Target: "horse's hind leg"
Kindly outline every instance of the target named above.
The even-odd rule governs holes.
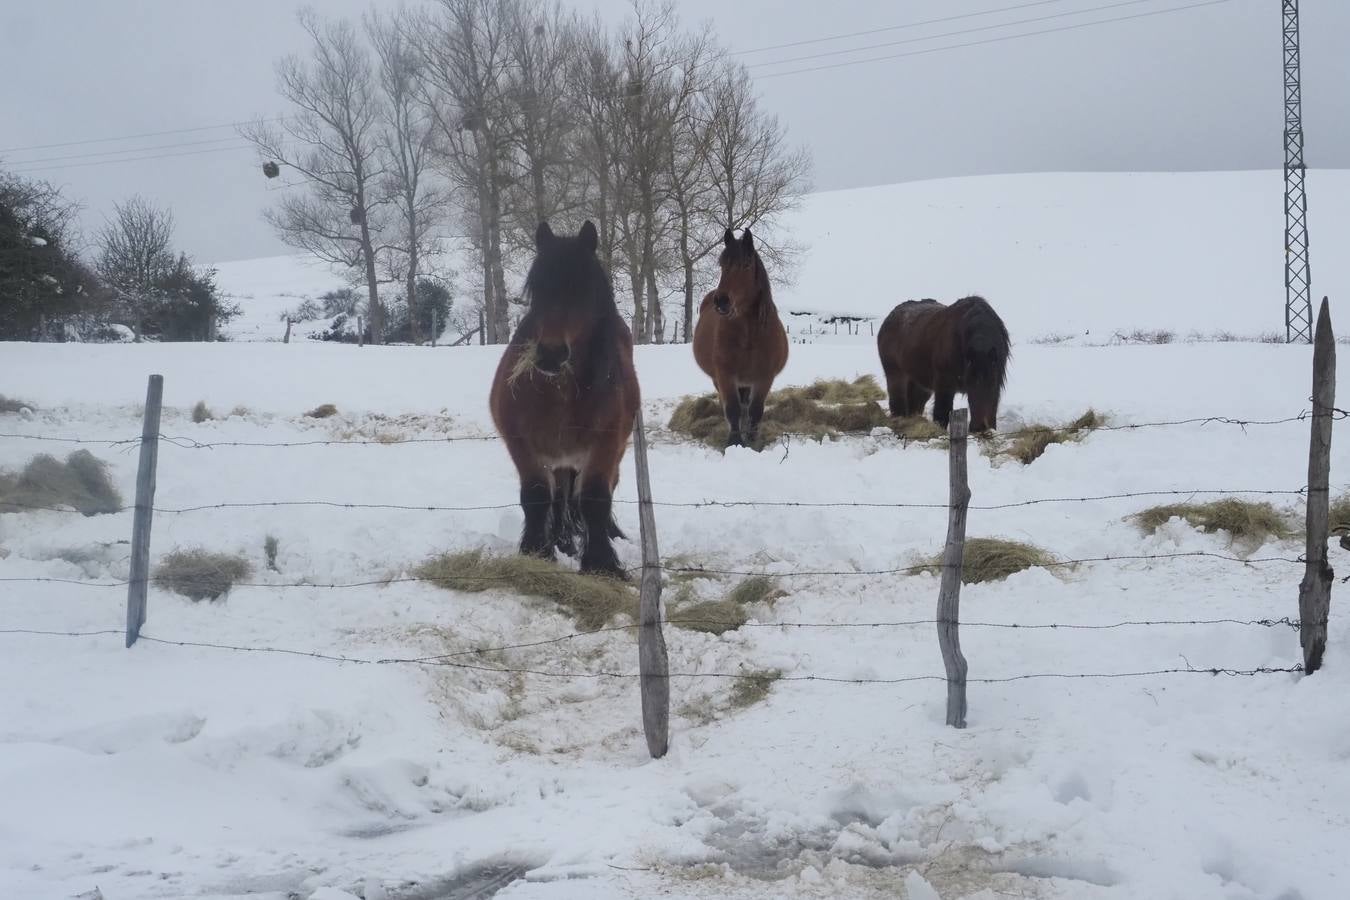
[[[548,476],[544,471],[521,476],[520,501],[525,520],[520,546],[520,553],[548,559],[556,559],[550,535],[549,522],[553,504],[553,490]]]
[[[557,550],[570,557],[577,556],[576,534],[577,530],[576,511],[572,495],[574,490],[576,471],[569,469],[559,469],[554,471],[554,482],[552,498],[551,522],[553,535],[553,543]]]
[[[898,367],[888,364],[883,358],[883,368],[885,372],[887,387],[889,411],[892,416],[899,417],[904,417],[915,414],[909,400],[910,394],[911,380],[900,372]]]

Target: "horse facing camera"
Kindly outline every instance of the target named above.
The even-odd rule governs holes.
[[[730,314],[731,305],[729,296],[725,294],[718,294],[714,299],[713,304],[715,311],[724,316]]]
[[[570,350],[566,344],[550,345],[539,344],[536,349],[535,367],[544,374],[551,375],[558,375],[570,357]]]

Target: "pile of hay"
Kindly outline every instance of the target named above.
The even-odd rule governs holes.
[[[728,701],[728,708],[738,710],[746,709],[766,699],[774,683],[782,678],[781,670],[774,669],[765,669],[746,673],[735,680]]]
[[[338,410],[334,404],[323,404],[305,413],[303,417],[320,419],[332,417],[337,414]]]
[[[578,573],[546,560],[521,555],[497,556],[477,550],[441,554],[428,560],[414,571],[414,576],[444,589],[467,592],[480,592],[497,589],[552,601],[573,617],[579,627],[585,630],[601,629],[617,614],[635,615],[638,595],[630,585],[616,579]]]
[[[156,585],[196,601],[213,600],[227,593],[236,584],[251,576],[252,568],[246,559],[237,555],[214,553],[198,548],[187,550],[176,550],[163,558],[153,574]]]
[[[691,587],[685,583],[668,604],[670,624],[687,630],[717,635],[738,629],[748,621],[748,608],[758,604],[770,604],[785,595],[774,578],[767,576],[755,575],[744,578],[730,589],[722,598],[714,600],[698,600]]]
[[[880,403],[886,396],[872,376],[867,375],[850,382],[839,379],[819,380],[807,386],[782,388],[772,391],[767,400],[760,428],[760,447],[770,444],[787,434],[812,437],[818,439],[854,433],[866,434],[878,427],[891,427],[891,419]],[[670,430],[719,448],[726,444],[728,429],[718,397],[709,394],[684,399],[676,408],[668,424]]]
[[[1147,509],[1133,516],[1134,521],[1149,534],[1174,518],[1183,519],[1196,529],[1209,534],[1221,531],[1229,533],[1233,538],[1260,544],[1272,537],[1283,539],[1291,537],[1294,531],[1286,515],[1267,502],[1253,502],[1231,497],[1204,503],[1162,505]],[[1350,515],[1350,504],[1342,512]],[[1333,526],[1337,518],[1333,512]]]
[[[1050,567],[1058,562],[1052,554],[1034,545],[1004,539],[986,538],[972,538],[965,541],[962,574],[962,584],[972,584],[1003,580],[1013,574],[1035,567]],[[940,577],[942,573],[943,555],[939,553],[925,564],[922,570]]]
[[[1056,427],[1039,424],[1033,424],[1021,429],[1013,440],[1002,452],[1027,466],[1042,456],[1050,445],[1068,443],[1080,440],[1093,430],[1105,424],[1105,417],[1090,409],[1068,425]]]
[[[119,512],[122,508],[122,498],[108,476],[107,465],[86,450],[79,450],[70,454],[64,462],[45,454],[33,457],[19,474],[0,473],[0,512],[21,512],[35,508],[73,508],[87,516]]]

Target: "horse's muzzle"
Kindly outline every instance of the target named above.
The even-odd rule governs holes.
[[[728,295],[720,293],[714,296],[713,303],[713,307],[718,314],[725,316],[730,314],[731,308],[731,302]]]
[[[535,368],[547,375],[556,375],[560,373],[570,358],[570,351],[566,343],[557,345],[548,345],[540,344],[536,346],[535,355]]]

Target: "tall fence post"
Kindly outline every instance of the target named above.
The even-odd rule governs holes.
[[[959,608],[967,514],[970,497],[967,473],[967,440],[969,428],[968,409],[952,411],[949,426],[950,445],[949,456],[950,490],[948,531],[944,550],[937,618],[938,637],[947,677],[947,705],[946,724],[959,729],[966,727],[966,689],[967,663],[961,651],[959,641]]]
[[[638,496],[642,566],[639,590],[639,630],[638,634],[641,701],[644,733],[651,757],[660,758],[667,754],[669,739],[669,675],[667,650],[661,626],[661,567],[653,509],[643,416],[639,407],[635,419],[633,439]]]
[[[162,406],[163,378],[160,374],[149,375],[141,440],[134,512],[127,608],[126,647],[130,648],[135,643],[146,620],[146,611],[149,574],[149,551],[156,478],[157,456]]]
[[[1334,573],[1327,560],[1329,529],[1329,471],[1335,397],[1335,342],[1330,319],[1328,300],[1323,297],[1314,334],[1312,411],[1307,494],[1305,571],[1299,593],[1300,641],[1303,652],[1305,674],[1311,674],[1321,667],[1327,636],[1331,589]]]

